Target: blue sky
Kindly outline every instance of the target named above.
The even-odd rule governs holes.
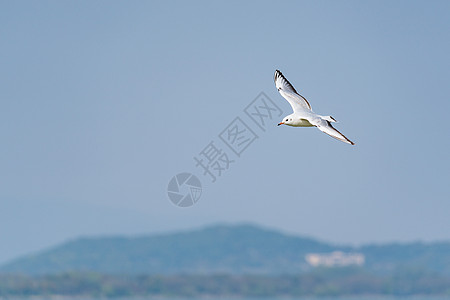
[[[85,235],[140,234],[190,229],[215,223],[250,222],[296,234],[310,236],[337,243],[369,243],[450,240],[450,199],[449,174],[450,132],[448,128],[450,63],[450,3],[446,1],[388,1],[228,2],[72,1],[3,1],[0,6],[0,262]],[[195,167],[193,158],[229,124],[262,91],[281,108],[285,115],[290,114],[290,106],[276,91],[273,81],[274,70],[279,68],[319,114],[332,115],[340,122],[335,126],[357,144],[353,147],[333,139],[314,128],[276,127],[276,119],[214,184]],[[169,201],[165,190],[172,175],[185,171],[196,173],[204,187],[200,202],[189,208],[179,209]]]

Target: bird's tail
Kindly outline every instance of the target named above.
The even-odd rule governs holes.
[[[331,116],[321,116],[321,118],[325,120],[330,122],[334,123],[338,122]]]

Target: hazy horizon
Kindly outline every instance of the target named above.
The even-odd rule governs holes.
[[[395,240],[391,241],[359,243],[350,243],[334,242],[322,239],[309,235],[302,235],[295,233],[272,227],[268,227],[260,224],[245,222],[228,223],[224,222],[214,223],[196,226],[190,228],[176,229],[161,231],[157,231],[149,233],[129,234],[124,233],[120,234],[109,233],[107,234],[82,235],[70,237],[55,244],[46,246],[41,249],[39,249],[10,258],[4,261],[0,261],[0,265],[11,262],[19,258],[29,255],[33,255],[47,251],[66,243],[77,240],[87,238],[91,239],[102,238],[135,238],[155,236],[166,236],[174,234],[188,233],[221,226],[229,227],[248,226],[256,227],[263,230],[273,231],[287,236],[310,239],[323,243],[338,247],[346,246],[355,247],[375,245],[402,244],[402,245],[418,243],[431,244],[435,243],[450,242],[450,239],[429,241],[420,240],[402,241],[400,242]]]

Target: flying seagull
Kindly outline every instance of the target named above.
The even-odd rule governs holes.
[[[276,69],[274,79],[276,87],[279,92],[289,103],[293,109],[293,113],[283,118],[283,119],[278,125],[285,125],[297,127],[317,127],[318,129],[334,138],[349,144],[354,145],[354,143],[347,138],[332,126],[330,122],[337,122],[332,116],[322,116],[313,112],[309,103],[305,98],[298,93],[292,85],[279,70]]]

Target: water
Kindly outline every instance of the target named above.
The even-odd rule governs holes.
[[[56,296],[46,297],[44,296],[28,298],[4,298],[0,297],[0,300],[6,299],[11,300],[105,300],[109,299],[116,300],[450,300],[450,295],[446,296],[349,296],[327,297],[278,297],[280,298],[272,297],[249,298],[231,297],[200,297],[192,298],[160,297],[162,296],[154,297],[137,297],[115,298],[101,298],[79,297],[72,297]]]

